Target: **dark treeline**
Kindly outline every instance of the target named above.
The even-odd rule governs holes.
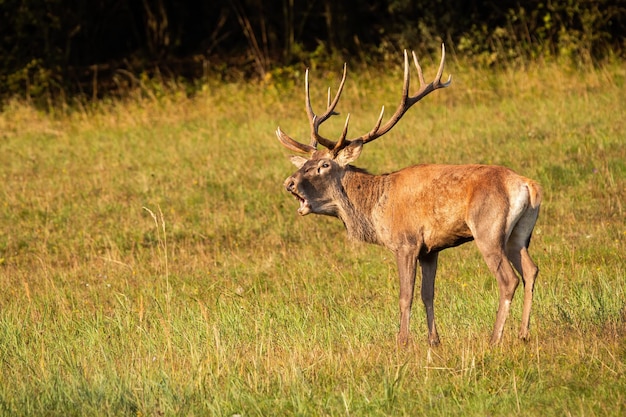
[[[119,86],[123,78],[130,84],[140,74],[195,79],[209,73],[224,76],[264,76],[275,68],[306,63],[318,58],[336,55],[356,57],[360,60],[380,60],[404,46],[423,51],[435,48],[443,41],[456,52],[485,63],[550,56],[566,56],[576,60],[591,62],[610,56],[624,56],[626,28],[626,0],[503,1],[430,0],[383,0],[379,1],[333,0],[1,0],[0,95],[36,96],[80,93],[92,98]]]

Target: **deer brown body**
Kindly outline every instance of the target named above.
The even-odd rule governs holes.
[[[334,142],[319,135],[319,125],[334,113],[345,79],[345,73],[334,101],[328,104],[327,112],[319,118],[310,107],[307,76],[307,109],[312,131],[311,145],[305,145],[291,139],[279,129],[277,138],[289,149],[309,154],[309,159],[293,155],[292,162],[299,168],[284,184],[300,203],[298,211],[301,215],[312,213],[337,217],[342,220],[350,238],[384,246],[395,254],[400,280],[400,326],[398,342],[406,345],[409,334],[409,320],[418,262],[421,268],[421,297],[426,309],[429,343],[439,344],[434,315],[434,286],[438,254],[442,250],[474,240],[498,282],[500,300],[491,342],[496,343],[500,340],[513,296],[519,283],[515,270],[521,275],[525,287],[520,337],[527,340],[534,283],[539,270],[528,254],[530,239],[538,214],[541,198],[540,188],[535,182],[504,167],[487,165],[448,165],[428,164],[412,166],[390,174],[372,175],[349,164],[359,156],[364,144],[381,136],[393,127],[409,107],[429,93],[450,83],[439,83],[443,68],[444,52],[438,74],[434,82],[426,86],[416,59],[421,87],[416,96],[408,97],[408,59],[405,52],[405,78],[401,103],[391,120],[381,127],[383,112],[372,131],[356,139],[346,140],[347,122],[341,138]],[[317,143],[324,145],[327,149],[317,149]]]

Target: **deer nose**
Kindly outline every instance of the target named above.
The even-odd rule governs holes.
[[[294,179],[291,177],[290,177],[285,180],[284,185],[285,189],[289,192],[293,192],[294,191],[295,183]]]

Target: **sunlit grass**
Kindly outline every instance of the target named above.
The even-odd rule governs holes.
[[[452,62],[453,86],[424,99],[388,136],[368,145],[357,164],[377,174],[420,162],[504,164],[542,183],[546,195],[530,250],[540,269],[528,344],[516,340],[521,304],[516,297],[501,347],[487,346],[497,307],[497,285],[472,243],[441,254],[435,302],[442,347],[427,348],[423,309],[416,297],[412,323],[413,342],[407,350],[396,349],[398,286],[393,256],[383,249],[347,241],[339,220],[296,215],[296,204],[280,186],[293,169],[273,134],[276,126],[305,141],[308,135],[301,80],[270,84],[209,84],[190,99],[173,86],[166,92],[141,91],[127,99],[42,113],[19,101],[10,102],[0,114],[0,284],[0,412],[6,415],[533,415],[619,415],[625,413],[626,313],[626,218],[625,71],[622,64],[578,71],[546,62],[515,69],[483,70]],[[399,93],[401,67],[397,71],[351,68],[339,112],[351,114],[351,133],[369,131],[383,103],[391,114]],[[337,82],[338,74],[311,74],[315,108],[324,107],[327,86]],[[341,115],[324,127],[327,136],[338,134],[343,124]],[[436,66],[422,59],[427,78]]]

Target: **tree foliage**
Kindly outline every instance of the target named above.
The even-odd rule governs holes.
[[[443,41],[460,53],[470,56],[485,64],[544,56],[564,56],[589,62],[609,56],[624,54],[626,27],[626,0],[499,1],[421,0],[344,1],[322,0],[217,0],[205,1],[177,0],[0,0],[0,13],[3,23],[0,27],[0,90],[4,94],[55,95],[61,92],[80,93],[95,97],[114,86],[132,82],[136,74],[155,72],[194,79],[209,71],[228,72],[264,77],[273,68],[311,60],[324,55],[355,55],[364,60],[379,60],[405,46],[420,50],[434,49]]]

